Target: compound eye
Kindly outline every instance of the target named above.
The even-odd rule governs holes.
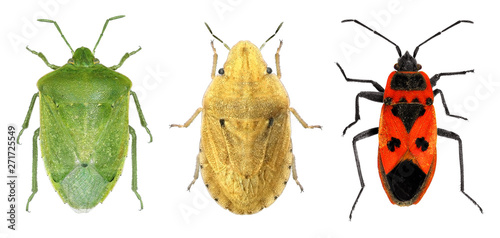
[[[400,68],[397,62],[394,66],[394,69],[397,71],[399,71]]]
[[[269,67],[267,67],[267,73],[270,74],[272,73],[272,69]]]
[[[420,70],[422,67],[420,64],[417,64],[417,70]]]
[[[220,75],[224,75],[225,72],[223,68],[220,68],[218,71],[218,72]]]
[[[70,58],[67,63],[72,64],[74,64],[74,59],[72,58]]]
[[[95,64],[99,64],[100,63],[99,59],[95,58],[94,57],[93,63]]]

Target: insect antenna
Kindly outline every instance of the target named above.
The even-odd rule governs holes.
[[[262,50],[262,49],[268,41],[274,37],[280,29],[282,27],[283,23],[283,21],[278,27],[274,34],[271,36],[261,45],[260,50]]]
[[[39,22],[42,22],[53,23],[64,40],[70,49],[73,55],[74,52],[72,48],[66,39],[57,23],[58,22],[52,21],[54,20],[44,19],[38,19]]]
[[[211,29],[207,23],[205,21],[205,24],[210,33],[213,37],[219,41],[229,50],[230,50],[230,47],[215,35],[213,34]]]
[[[92,53],[95,54],[95,50],[99,43],[107,26],[109,22],[109,21],[119,19],[125,17],[125,15],[120,15],[118,16],[112,17],[108,19],[107,19],[105,23],[102,31],[99,37],[97,42],[96,43]]]
[[[400,57],[402,56],[401,51],[398,45],[393,42],[387,38],[376,31],[372,29],[355,19],[347,19],[342,21],[341,22],[341,23],[348,22],[354,22],[373,32],[375,34],[381,37],[395,46],[399,56]]]
[[[418,52],[420,46],[421,46],[426,43],[430,40],[434,38],[447,30],[463,22],[464,23],[469,23],[473,24],[473,22],[469,20],[460,20],[458,21],[441,31],[435,34],[426,40],[415,48],[413,56],[415,58]]]

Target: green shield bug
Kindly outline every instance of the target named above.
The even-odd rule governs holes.
[[[141,123],[149,135],[152,143],[152,136],[148,128],[136,95],[131,89],[132,84],[129,78],[115,71],[122,65],[127,58],[136,53],[141,49],[125,54],[117,65],[109,67],[100,64],[98,59],[94,57],[95,50],[109,22],[124,17],[124,14],[107,19],[93,51],[84,47],[73,50],[55,21],[39,18],[40,22],[53,23],[72,52],[72,56],[64,66],[51,65],[43,54],[32,50],[26,47],[30,52],[40,57],[48,67],[54,70],[44,76],[37,82],[38,92],[33,95],[18,141],[23,131],[28,127],[30,118],[36,98],[40,96],[40,128],[35,130],[33,140],[32,193],[25,208],[29,212],[29,204],[38,190],[37,179],[37,163],[38,157],[37,138],[40,137],[41,152],[48,175],[54,187],[64,202],[69,204],[76,212],[87,212],[105,199],[114,186],[121,174],[128,149],[129,133],[132,138],[132,189],[140,202],[141,210],[143,206],[142,200],[137,190],[137,172],[136,139],[135,131],[129,124],[128,120],[129,98],[131,94],[134,99]]]

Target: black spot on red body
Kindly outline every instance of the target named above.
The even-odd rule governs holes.
[[[391,111],[392,112],[394,116],[400,118],[404,125],[407,132],[409,134],[414,124],[417,119],[425,114],[426,110],[425,110],[423,105],[421,104],[416,104],[400,103],[402,104],[398,104],[394,105]]]
[[[392,100],[394,100],[390,97],[388,97],[384,99],[384,104],[387,105],[391,105],[392,104]]]
[[[421,91],[425,90],[427,85],[423,76],[419,73],[404,73],[396,72],[393,77],[391,81],[390,88],[394,90],[415,91]]]
[[[425,182],[426,175],[418,166],[411,161],[407,160],[404,160],[397,165],[394,169],[387,174],[387,178],[388,184],[392,193],[394,197],[400,201],[408,201],[412,199],[420,192],[422,184]]]
[[[398,149],[401,145],[401,141],[399,139],[392,137],[390,141],[387,143],[388,149],[392,152],[396,151],[395,150],[395,147],[398,147]]]
[[[433,104],[433,100],[431,98],[427,98],[426,101],[426,105],[430,106],[431,105]]]
[[[417,147],[417,148],[421,148],[422,151],[426,151],[427,150],[429,146],[429,142],[424,139],[426,138],[422,137],[421,138],[417,138],[415,142]]]

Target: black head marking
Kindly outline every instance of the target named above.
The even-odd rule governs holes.
[[[414,57],[410,55],[408,51],[406,51],[406,53],[398,59],[398,63],[393,67],[398,71],[413,71],[415,72],[421,69],[421,66],[419,65]]]
[[[429,142],[424,139],[426,138],[422,137],[421,138],[417,138],[415,142],[417,147],[417,148],[421,148],[422,151],[426,151],[427,150],[429,146]]]
[[[426,178],[426,174],[413,162],[408,160],[404,160],[397,165],[394,169],[387,174],[387,179],[390,190],[394,197],[400,201],[408,201],[412,199],[421,191],[421,187],[424,182]]]
[[[420,103],[419,99],[417,98],[415,98],[410,102],[415,103]]]
[[[399,139],[392,137],[390,141],[387,143],[388,149],[392,152],[394,152],[396,147],[399,148],[401,145],[401,141]]]
[[[89,165],[86,163],[82,163],[81,166],[85,168],[86,167]]]
[[[406,103],[407,101],[405,97],[403,97],[398,101],[401,103]]]

